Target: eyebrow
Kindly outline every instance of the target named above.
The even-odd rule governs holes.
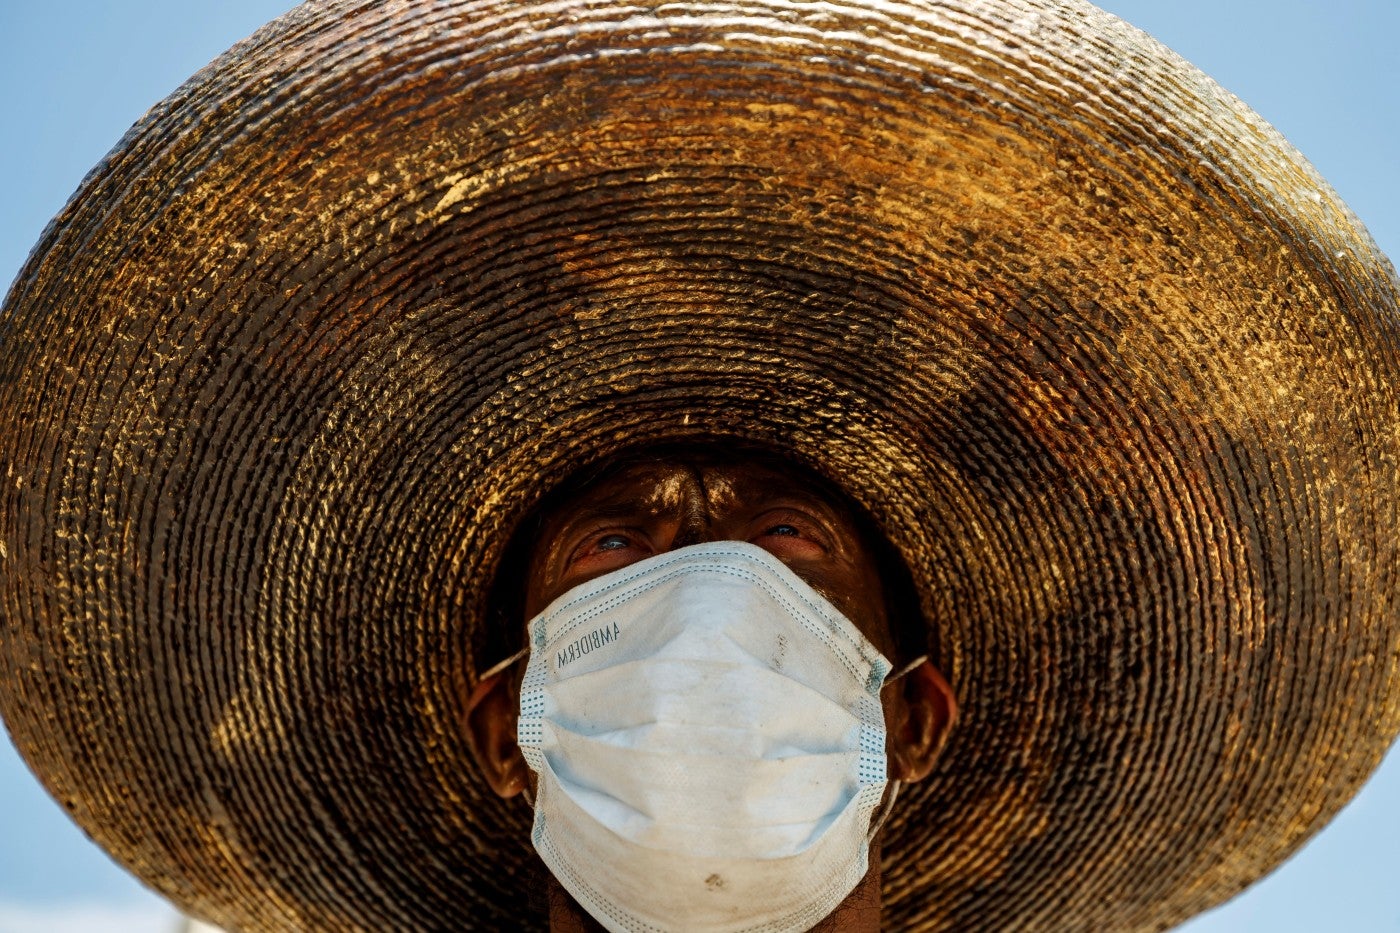
[[[762,503],[762,508],[766,509],[789,508],[819,511],[833,518],[844,518],[848,516],[848,511],[818,495],[811,495],[800,492],[785,492],[776,495]]]
[[[601,520],[625,518],[640,513],[654,514],[657,510],[649,509],[639,501],[631,500],[614,503],[603,503],[581,509],[561,526],[561,531],[575,526],[580,523],[588,523]]]
[[[663,510],[649,506],[644,498],[619,493],[600,502],[580,507],[557,525],[541,528],[533,546],[538,547],[544,542],[573,534],[586,525],[630,518],[642,515],[650,516],[658,514]]]

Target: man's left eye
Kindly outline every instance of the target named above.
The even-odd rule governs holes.
[[[749,540],[785,561],[807,561],[821,559],[827,553],[821,532],[813,527],[812,523],[795,516],[790,520],[774,520],[788,517],[774,515],[760,519],[756,526],[760,531]]]

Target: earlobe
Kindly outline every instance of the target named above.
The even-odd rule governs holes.
[[[931,772],[956,720],[957,704],[952,688],[939,670],[928,660],[908,674],[903,681],[902,712],[891,725],[890,777],[907,783],[924,779]]]
[[[495,793],[504,798],[513,797],[528,788],[529,770],[520,752],[516,737],[518,710],[509,669],[486,676],[476,686],[468,698],[466,714],[469,741],[478,764],[488,783]]]

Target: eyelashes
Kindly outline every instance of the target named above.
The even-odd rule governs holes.
[[[593,550],[603,551],[624,549],[632,545],[632,541],[627,535],[619,533],[611,533],[605,535],[593,545]]]
[[[651,544],[648,536],[642,528],[610,524],[603,524],[589,529],[578,537],[578,543],[571,548],[571,558],[589,553],[621,550],[634,547],[644,547],[650,550]]]
[[[576,542],[569,547],[564,565],[566,574],[607,572],[649,557],[674,545],[670,542],[657,543],[652,529],[637,525],[625,525],[612,522],[598,522],[576,536]],[[755,517],[728,537],[732,540],[746,540],[763,548],[781,559],[790,560],[820,559],[831,549],[831,533],[819,520],[796,509],[783,508],[768,510]]]
[[[780,559],[787,561],[819,560],[828,555],[831,549],[831,532],[813,518],[793,510],[778,510],[765,513],[751,526],[758,532],[750,536],[750,542],[759,545]]]
[[[819,518],[800,509],[783,507],[767,510],[758,515],[750,525],[751,534],[749,540],[757,543],[757,538],[778,539],[789,539],[793,541],[805,541],[825,552],[831,550],[834,544],[835,532]]]

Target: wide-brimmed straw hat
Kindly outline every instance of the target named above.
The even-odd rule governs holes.
[[[933,776],[903,793],[884,846],[886,925],[906,930],[1162,929],[1237,892],[1295,850],[1353,795],[1400,727],[1400,322],[1395,271],[1307,163],[1238,100],[1139,31],[1077,0],[593,2],[360,2],[302,6],[240,44],[151,111],[88,178],[29,259],[0,318],[0,713],[29,764],[84,829],[126,867],[187,910],[235,929],[492,929],[529,920],[528,808],[493,796],[473,765],[464,727],[464,700],[505,641],[484,608],[507,538],[542,495],[567,476],[637,445],[737,441],[776,451],[825,475],[867,511],[909,568],[962,717]]]

